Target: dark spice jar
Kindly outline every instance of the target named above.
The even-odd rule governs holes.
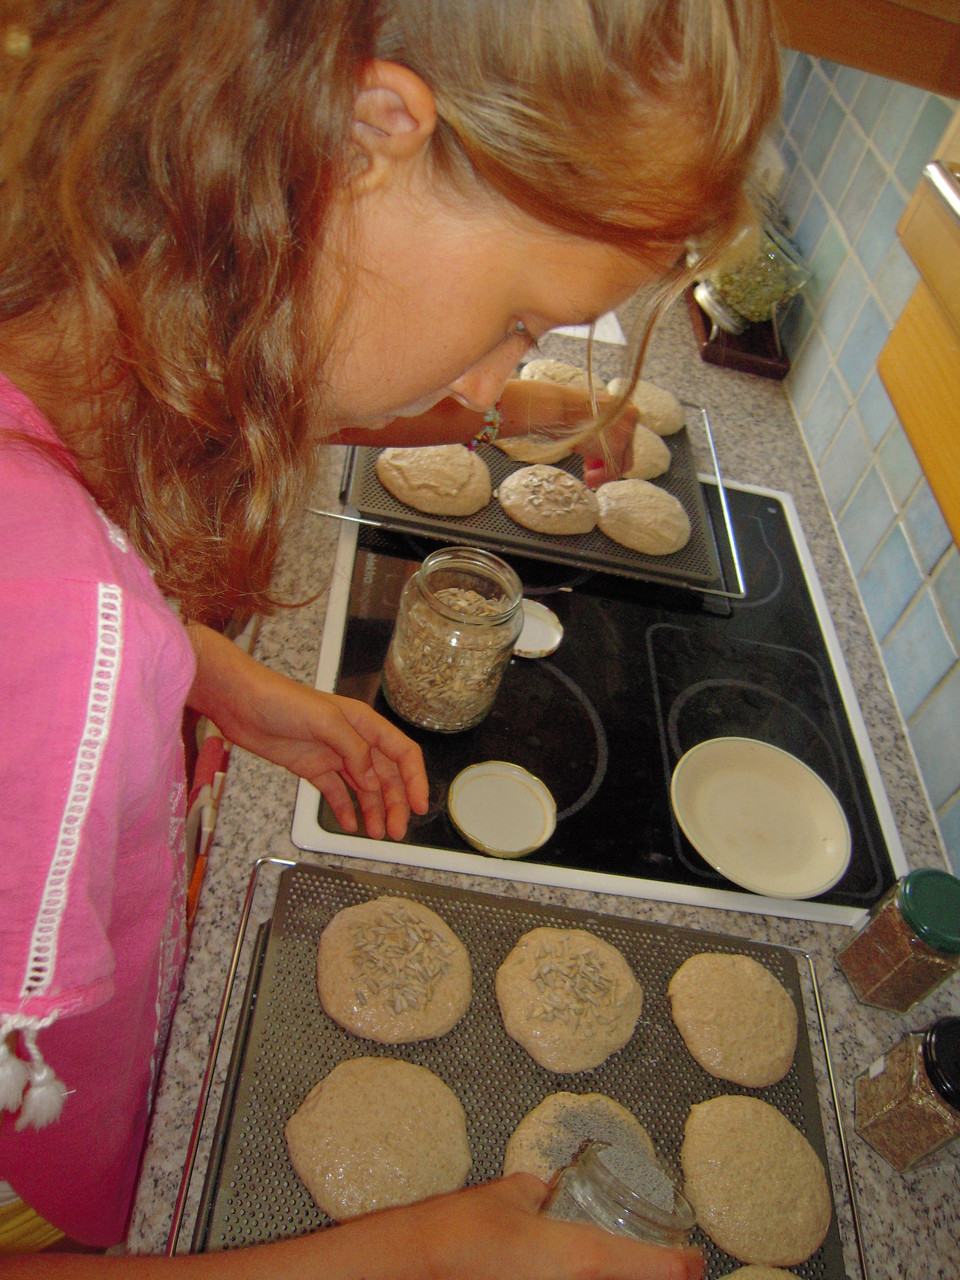
[[[855,1127],[859,1135],[901,1172],[953,1156],[960,1133],[960,1017],[947,1017],[932,1024],[926,1031],[908,1034],[855,1081]]]
[[[877,904],[865,924],[837,956],[837,963],[861,1002],[897,1012],[906,1012],[960,968],[960,879],[944,871],[928,868],[910,872]]]

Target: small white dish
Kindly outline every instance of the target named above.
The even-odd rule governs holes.
[[[557,650],[563,637],[563,627],[555,613],[546,606],[536,601],[525,599],[521,602],[524,619],[523,627],[514,648],[515,656],[529,658],[540,658],[548,656]]]
[[[541,780],[520,766],[510,762],[493,760],[469,766],[456,775],[449,787],[447,803],[451,820],[464,838],[475,848],[486,854],[503,858],[521,858],[542,845],[553,833],[556,823],[556,806],[553,796]]]
[[[851,838],[848,823],[836,796],[815,772],[790,753],[760,740],[738,737],[709,738],[687,751],[674,769],[670,795],[679,825],[693,846],[715,870],[745,889],[776,898],[807,899],[827,891],[841,879],[851,859]]]

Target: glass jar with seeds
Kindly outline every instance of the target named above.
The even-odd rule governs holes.
[[[458,732],[474,727],[488,714],[522,627],[522,586],[514,570],[497,556],[477,548],[449,547],[431,553],[405,585],[382,675],[383,697],[396,714],[414,725],[441,732]]]
[[[855,1125],[857,1133],[900,1172],[955,1157],[960,1146],[960,1017],[944,1017],[923,1031],[908,1033],[855,1080]]]
[[[610,1232],[666,1246],[681,1246],[687,1243],[696,1221],[693,1210],[654,1157],[637,1146],[588,1141],[554,1179],[543,1210],[549,1217],[598,1225]]]

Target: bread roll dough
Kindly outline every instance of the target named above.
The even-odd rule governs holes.
[[[691,525],[685,509],[678,499],[664,489],[640,479],[623,479],[602,484],[596,492],[599,508],[598,527],[611,540],[643,554],[654,556],[671,554],[682,549],[691,537]]]
[[[322,1007],[331,1018],[353,1034],[384,1043],[414,1042],[443,1035],[453,1027],[469,1006],[472,989],[471,963],[465,947],[440,916],[421,903],[401,897],[383,896],[340,910],[321,933],[317,963],[318,990]]]
[[[505,513],[517,523],[528,529],[548,534],[567,535],[588,533],[596,526],[599,510],[597,497],[581,480],[563,469],[543,464],[534,464],[511,473],[499,485],[498,498]]]
[[[504,1177],[516,1171],[530,1172],[548,1182],[559,1169],[565,1167],[586,1141],[596,1141],[620,1148],[627,1155],[638,1154],[655,1158],[654,1144],[646,1130],[632,1113],[613,1099],[601,1093],[576,1094],[567,1092],[558,1092],[549,1095],[520,1121],[507,1143],[503,1168]]]
[[[639,422],[634,429],[631,444],[631,464],[621,475],[621,479],[632,479],[649,480],[665,474],[671,465],[672,457],[670,450],[661,437]]]
[[[747,956],[703,952],[688,958],[672,976],[668,986],[672,1016],[691,1055],[712,1076],[753,1088],[767,1087],[784,1077],[793,1063],[797,1040],[798,1018],[793,1001],[781,983],[761,964]]]
[[[622,1048],[632,1036],[642,1007],[643,990],[618,949],[585,930],[538,927],[524,934],[499,967],[495,981],[495,991],[506,1033],[524,1047],[539,1065],[558,1073],[588,1070],[600,1065],[612,1053]]]
[[[696,1212],[698,1224],[719,1247],[741,1262],[787,1267],[805,1262],[823,1243],[832,1217],[831,1197],[823,1165],[806,1138],[773,1106],[755,1097],[724,1095],[693,1106],[686,1120],[681,1155],[685,1195]]]
[[[474,514],[489,502],[492,494],[492,484],[489,471],[483,459],[462,444],[410,448],[387,448],[380,453],[376,461],[376,474],[381,483],[398,501],[426,514],[449,516],[465,516]]]
[[[495,446],[514,461],[530,464],[535,463],[554,464],[571,455],[573,450],[570,444],[564,439],[553,439],[545,434],[532,433],[527,435],[501,438],[494,441]]]
[[[391,1058],[363,1057],[341,1062],[311,1090],[285,1127],[286,1144],[294,1169],[321,1210],[337,1222],[390,1206],[407,1204],[464,1186],[471,1164],[464,1110],[455,1094],[438,1077],[424,1067]]]
[[[638,412],[641,423],[661,437],[677,433],[685,424],[685,416],[683,408],[678,399],[670,392],[649,381],[639,379],[630,398]],[[611,380],[607,385],[608,394],[620,396],[629,384],[629,379],[619,377]]]
[[[591,379],[585,369],[559,360],[543,357],[536,357],[524,364],[519,371],[521,379],[547,381],[562,385],[580,387],[587,390],[591,387]],[[594,376],[592,382],[596,394],[604,394],[605,387],[602,380]]]

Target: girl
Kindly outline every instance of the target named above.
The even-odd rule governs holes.
[[[765,0],[0,0],[0,693],[4,705],[0,957],[0,1165],[17,1252],[59,1233],[95,1249],[122,1241],[183,954],[183,704],[209,715],[230,739],[312,780],[350,830],[358,802],[369,833],[399,839],[428,797],[416,745],[363,704],[302,688],[247,658],[206,622],[276,606],[269,584],[284,523],[301,501],[317,446],[326,440],[469,439],[487,419],[505,433],[540,427],[588,435],[595,479],[622,453],[629,417],[617,400],[592,420],[583,396],[557,391],[543,405],[510,382],[501,409],[493,409],[521,356],[552,326],[589,321],[645,288],[652,315],[684,285],[684,242],[713,252],[740,222],[749,159],[778,102],[778,55]],[[0,1263],[3,1274],[204,1273],[357,1276],[659,1277],[701,1274],[699,1254],[648,1247],[536,1216],[545,1188],[522,1176],[246,1253],[173,1260],[41,1255]]]

